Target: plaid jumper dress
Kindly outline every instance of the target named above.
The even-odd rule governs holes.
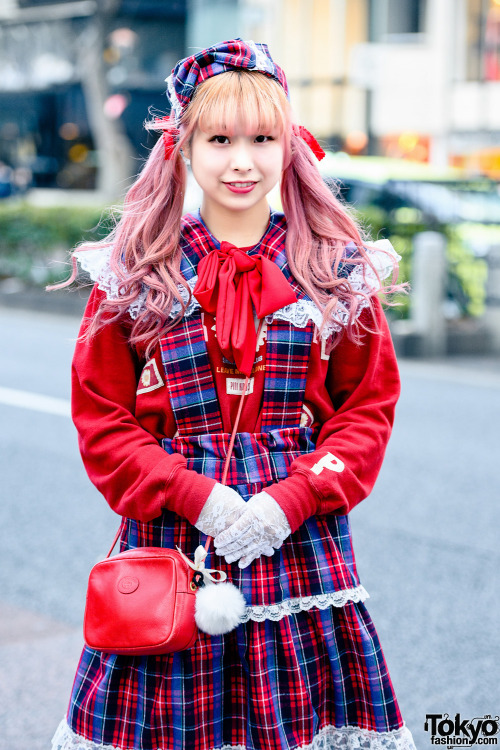
[[[158,656],[129,656],[102,654],[85,647],[78,667],[67,716],[54,737],[53,750],[95,750],[99,748],[129,750],[325,750],[341,748],[373,748],[377,750],[415,750],[410,734],[403,723],[377,635],[363,602],[367,595],[359,583],[351,543],[348,516],[327,515],[309,518],[271,558],[263,556],[243,570],[212,554],[206,565],[226,571],[229,579],[242,590],[247,603],[245,622],[223,637],[200,634],[195,646],[183,652]],[[311,428],[299,427],[313,327],[311,322],[300,329],[283,320],[267,323],[267,347],[261,433],[238,433],[226,481],[246,500],[272,482],[285,478],[293,458],[315,449]],[[163,449],[185,455],[188,467],[220,481],[230,435],[223,432],[222,419],[199,311],[194,310],[161,340],[161,351],[168,391],[178,430],[175,438],[163,438]],[[177,544],[189,557],[207,538],[182,517],[166,509],[160,517],[146,523],[123,518],[121,550],[147,545],[173,547]],[[198,257],[185,246],[182,270],[188,280],[195,275]]]

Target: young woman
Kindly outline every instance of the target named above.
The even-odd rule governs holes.
[[[358,578],[349,531],[348,511],[368,495],[380,470],[400,389],[396,360],[378,294],[398,263],[390,244],[368,243],[351,217],[322,182],[315,161],[320,149],[309,132],[293,123],[284,73],[272,60],[266,46],[237,39],[211,47],[178,63],[168,81],[172,115],[152,124],[163,132],[126,199],[121,220],[106,241],[77,250],[76,256],[95,281],[73,362],[73,413],[87,474],[122,518],[121,549],[150,545],[181,548],[189,557],[208,534],[216,538],[209,565],[224,571],[243,594],[246,606],[242,624],[222,637],[201,633],[192,649],[161,656],[117,656],[84,649],[77,672],[68,711],[53,740],[53,750],[243,750],[355,748],[411,750],[414,742],[401,717],[376,633],[363,602],[367,595]],[[182,217],[187,159],[204,195],[200,211]],[[250,375],[226,486],[221,485],[222,467],[246,375]],[[284,213],[270,210],[266,196],[279,180]]]

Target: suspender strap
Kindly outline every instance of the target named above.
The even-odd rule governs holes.
[[[310,320],[304,328],[294,327],[290,322],[275,320],[267,329],[266,370],[261,423],[263,432],[290,427],[297,427],[300,423],[306,385],[308,365],[314,325]]]
[[[201,318],[199,314],[184,319],[161,339],[161,354],[168,386],[168,394],[177,425],[180,434],[223,433],[223,426],[219,403],[210,365]]]
[[[161,352],[170,401],[180,435],[207,434],[218,434],[224,431],[219,402],[209,360],[201,317],[196,315],[183,320],[163,337],[161,343]],[[314,324],[310,321],[304,328],[298,328],[285,321],[275,320],[266,328],[266,368],[262,408],[262,432],[299,426],[304,398],[311,342],[313,337]]]
[[[243,405],[243,400],[247,392],[248,383],[250,379],[250,375],[247,375],[245,381],[242,394],[241,395],[238,409],[234,424],[226,457],[221,484],[225,485],[229,468],[229,464],[233,449]],[[257,331],[257,341],[258,343],[264,321],[262,318]],[[208,552],[209,547],[213,537],[208,536],[205,545],[205,550]]]

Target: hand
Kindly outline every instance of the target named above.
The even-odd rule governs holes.
[[[242,515],[225,531],[219,534],[214,540],[217,555],[224,556],[227,562],[231,563],[239,560],[238,566],[243,569],[263,554],[267,556],[272,556],[290,534],[291,530],[284,512],[272,496],[264,491],[250,498]]]
[[[238,493],[230,487],[217,483],[213,488],[205,503],[195,524],[195,527],[207,535],[214,537],[222,532],[233,524],[242,514],[245,510],[247,505]]]

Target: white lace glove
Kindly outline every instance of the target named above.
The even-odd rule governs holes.
[[[263,554],[267,556],[272,556],[290,534],[291,529],[284,512],[272,496],[263,491],[250,498],[244,512],[232,526],[217,536],[214,540],[217,555],[224,556],[227,562],[231,563],[239,560],[238,566],[243,569]]]
[[[194,526],[203,533],[213,537],[222,532],[237,521],[245,510],[247,505],[238,493],[230,487],[217,483],[213,488],[205,503]]]

